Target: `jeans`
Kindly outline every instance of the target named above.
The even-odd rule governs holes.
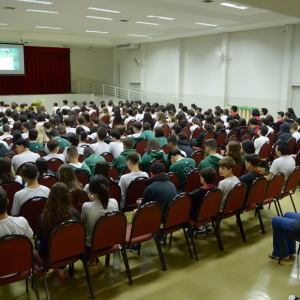
[[[300,219],[300,214],[291,212],[289,212],[284,215],[284,217],[274,217],[272,221],[273,233],[273,256],[278,257],[280,256],[281,250],[284,240],[287,235],[287,231],[295,235],[297,235],[291,227],[290,224],[296,220]],[[288,257],[291,255],[296,253],[296,244],[294,240],[288,238],[285,245],[283,255],[283,257]]]

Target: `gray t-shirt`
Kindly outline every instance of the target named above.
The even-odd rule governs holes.
[[[106,142],[101,143],[97,142],[99,143],[91,144],[90,147],[96,152],[94,153],[101,156],[101,155],[106,152],[110,152],[110,148],[108,144],[104,143]]]
[[[15,171],[17,172],[18,168],[23,164],[29,162],[27,163],[33,162],[31,163],[35,163],[35,162],[40,156],[39,154],[31,152],[32,151],[26,151],[18,155],[13,156],[12,161],[12,166],[13,166]]]
[[[43,158],[47,161],[49,161],[51,159],[56,158],[54,159],[59,159],[63,161],[65,164],[65,158],[63,154],[53,153],[54,154],[49,154]]]
[[[235,175],[234,177],[230,177],[226,178],[223,180],[219,182],[218,188],[221,189],[223,196],[222,195],[222,200],[220,206],[220,208],[221,212],[223,208],[228,195],[230,191],[236,184],[240,183],[240,181]]]

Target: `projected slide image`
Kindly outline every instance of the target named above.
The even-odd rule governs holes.
[[[20,70],[20,61],[19,49],[17,48],[4,47],[0,47],[0,70]]]

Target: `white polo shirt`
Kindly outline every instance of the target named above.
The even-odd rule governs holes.
[[[13,166],[15,171],[17,171],[19,167],[23,164],[27,162],[30,163],[30,162],[35,163],[35,162],[40,156],[39,154],[31,152],[32,151],[26,151],[18,155],[13,156],[12,161],[12,166]]]

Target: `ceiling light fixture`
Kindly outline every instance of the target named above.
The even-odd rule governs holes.
[[[145,16],[151,18],[155,18],[167,20],[175,20],[175,18],[172,18],[159,16],[147,15],[149,16]]]
[[[249,8],[245,6],[236,5],[236,4],[229,3],[223,2],[225,3],[220,3],[220,5],[229,7],[239,9],[241,9],[244,10]]]
[[[17,1],[23,2],[27,2],[41,4],[51,5],[54,3],[52,2],[43,1],[33,0],[19,0]]]
[[[214,27],[218,26],[219,25],[205,23],[193,23],[197,25],[209,26]]]
[[[9,24],[4,23],[0,23],[1,26],[7,26]]]
[[[35,26],[35,28],[46,29],[50,29],[61,30],[62,28],[51,27],[41,26]]]
[[[130,36],[143,37],[147,37],[149,36],[142,35],[130,34],[126,34]]]
[[[99,8],[89,7],[86,9],[92,10],[105,12],[112,13],[121,13],[121,11],[118,11],[105,9]]]
[[[112,18],[108,18],[93,16],[86,16],[88,18],[97,19],[110,20],[114,20]]]
[[[159,25],[161,24],[154,23],[142,22],[138,21],[134,23],[149,25]]]
[[[31,9],[27,9],[24,11],[31,12],[46,13],[54,14],[58,14],[58,12],[51,11],[37,10]]]
[[[107,34],[108,32],[94,31],[87,30],[84,32],[91,33],[100,33]]]
[[[19,29],[6,28],[0,28],[0,30],[17,30]]]

